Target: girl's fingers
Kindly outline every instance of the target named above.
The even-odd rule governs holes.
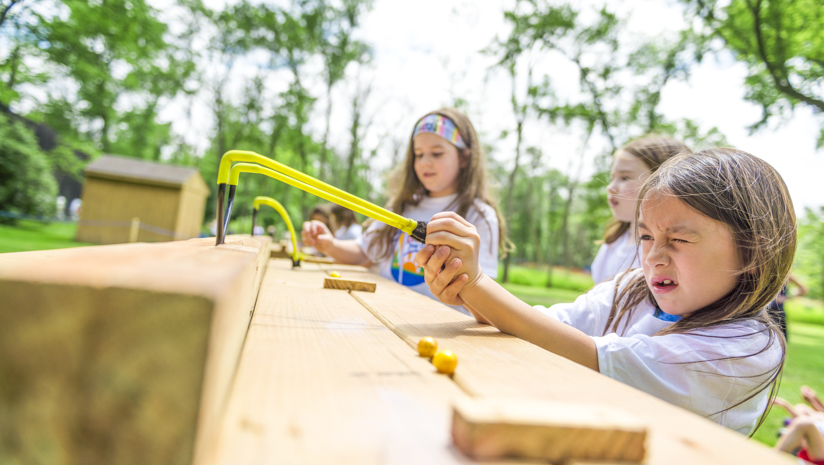
[[[461,266],[461,259],[453,259],[445,266],[430,284],[430,289],[434,295],[438,295],[454,280]]]
[[[437,247],[446,246],[456,250],[463,251],[471,248],[469,241],[469,239],[448,232],[442,231],[441,232],[431,233],[427,233],[426,243]]]
[[[434,253],[436,248],[432,245],[427,245],[416,254],[414,260],[417,265],[421,267],[425,267],[430,258]]]
[[[427,236],[430,234],[442,231],[449,232],[464,237],[473,235],[477,235],[477,229],[471,224],[458,221],[453,218],[442,218],[438,219],[434,219],[427,224]]]
[[[448,247],[438,247],[424,266],[425,273],[424,277],[427,284],[431,284],[441,271],[441,269],[449,256],[450,252]],[[433,294],[438,295],[434,291],[433,289]]]
[[[435,214],[430,220],[430,222],[434,220],[441,219],[452,219],[461,223],[466,226],[471,226],[471,224],[465,219],[456,213],[454,212],[448,211],[446,212],[440,212]]]
[[[450,302],[456,302],[457,305],[463,305],[463,300],[459,296],[460,292],[468,281],[468,274],[461,274],[456,278],[442,291],[441,296],[443,296],[442,300]]]

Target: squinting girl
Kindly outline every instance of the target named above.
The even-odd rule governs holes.
[[[477,265],[477,234],[472,226],[453,213],[438,214],[428,225],[427,245],[415,259],[425,267],[425,278],[433,293],[445,302],[465,305],[500,329],[742,433],[751,433],[763,419],[783,365],[785,350],[784,336],[764,311],[786,281],[796,247],[796,221],[792,203],[782,178],[764,161],[736,149],[709,149],[693,155],[681,155],[668,160],[645,183],[640,192],[637,224],[641,247],[642,270],[630,270],[596,287],[570,304],[559,304],[548,308],[527,306],[484,274]]]

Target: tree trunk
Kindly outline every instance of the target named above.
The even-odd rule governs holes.
[[[327,174],[327,164],[328,142],[328,138],[330,129],[330,125],[332,106],[331,94],[332,88],[332,83],[330,78],[327,82],[327,106],[325,118],[325,130],[323,138],[321,150],[320,165],[319,178],[328,183]]]

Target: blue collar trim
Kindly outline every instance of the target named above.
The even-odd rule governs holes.
[[[672,315],[664,312],[659,308],[657,306],[654,315],[654,317],[662,321],[669,322],[676,322],[680,320],[682,316],[676,315]]]

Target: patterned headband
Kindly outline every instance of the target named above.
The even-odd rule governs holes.
[[[430,114],[422,118],[417,124],[413,133],[413,138],[421,133],[431,133],[439,136],[445,139],[460,149],[464,149],[468,148],[462,138],[453,121],[444,116],[436,114]]]

